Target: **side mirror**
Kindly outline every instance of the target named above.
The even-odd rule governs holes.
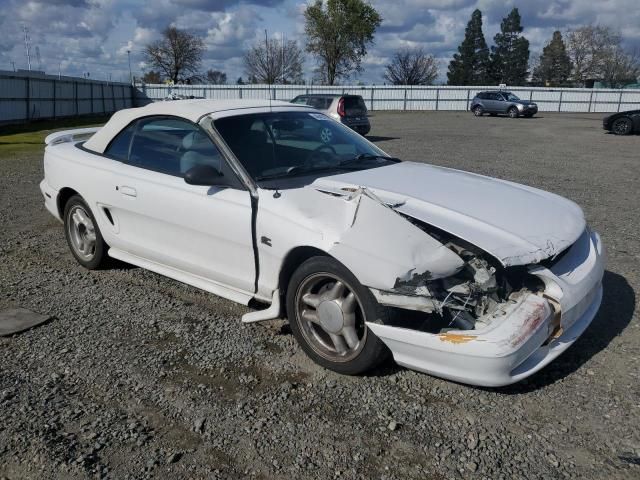
[[[184,179],[187,184],[194,185],[209,186],[224,185],[226,184],[224,176],[219,170],[209,165],[196,165],[189,169],[184,175]]]

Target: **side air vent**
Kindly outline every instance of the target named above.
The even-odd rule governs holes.
[[[115,225],[113,218],[109,209],[105,207],[103,207],[103,212],[104,210],[105,215],[109,221],[112,225]]]

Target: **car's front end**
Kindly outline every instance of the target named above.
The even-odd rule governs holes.
[[[438,376],[474,385],[499,386],[517,382],[541,369],[568,348],[584,331],[594,318],[601,301],[605,256],[600,237],[587,227],[581,209],[574,203],[556,195],[520,185],[462,172],[406,162],[395,165],[324,179],[315,185],[329,192],[352,191],[355,185],[366,185],[381,203],[405,219],[413,229],[405,231],[401,225],[386,228],[386,217],[381,210],[375,218],[375,230],[395,239],[398,246],[392,253],[400,258],[386,263],[398,269],[369,278],[373,263],[363,252],[363,246],[354,247],[362,254],[351,258],[335,257],[347,264],[370,290],[378,302],[394,312],[389,321],[366,323],[372,332],[386,344],[398,364]],[[403,245],[402,238],[416,237],[415,228],[438,242],[440,249]],[[387,248],[380,255],[391,256]],[[345,245],[344,239],[339,239],[336,244]]]
[[[614,115],[608,115],[603,118],[603,129],[607,131],[611,131],[612,127],[613,119],[614,119]]]
[[[370,329],[385,342],[392,352],[396,362],[407,367],[464,383],[485,386],[502,386],[517,382],[537,372],[566,350],[586,330],[598,311],[602,297],[602,280],[605,262],[605,256],[599,235],[586,229],[579,239],[558,260],[547,265],[533,264],[517,274],[529,277],[530,286],[512,292],[486,314],[472,319],[468,315],[470,329],[452,325],[437,334],[389,325],[369,324]]]
[[[536,103],[528,101],[522,101],[515,104],[516,108],[518,109],[518,113],[523,116],[531,116],[535,115],[538,111],[538,107]]]

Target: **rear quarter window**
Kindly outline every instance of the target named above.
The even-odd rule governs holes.
[[[135,122],[134,122],[119,133],[110,143],[104,153],[108,157],[127,162],[129,154],[129,150],[133,133],[135,129]]]

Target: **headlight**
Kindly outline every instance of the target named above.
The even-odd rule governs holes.
[[[520,104],[516,104],[516,108],[517,106],[518,110],[522,110],[524,109],[524,105]]]

